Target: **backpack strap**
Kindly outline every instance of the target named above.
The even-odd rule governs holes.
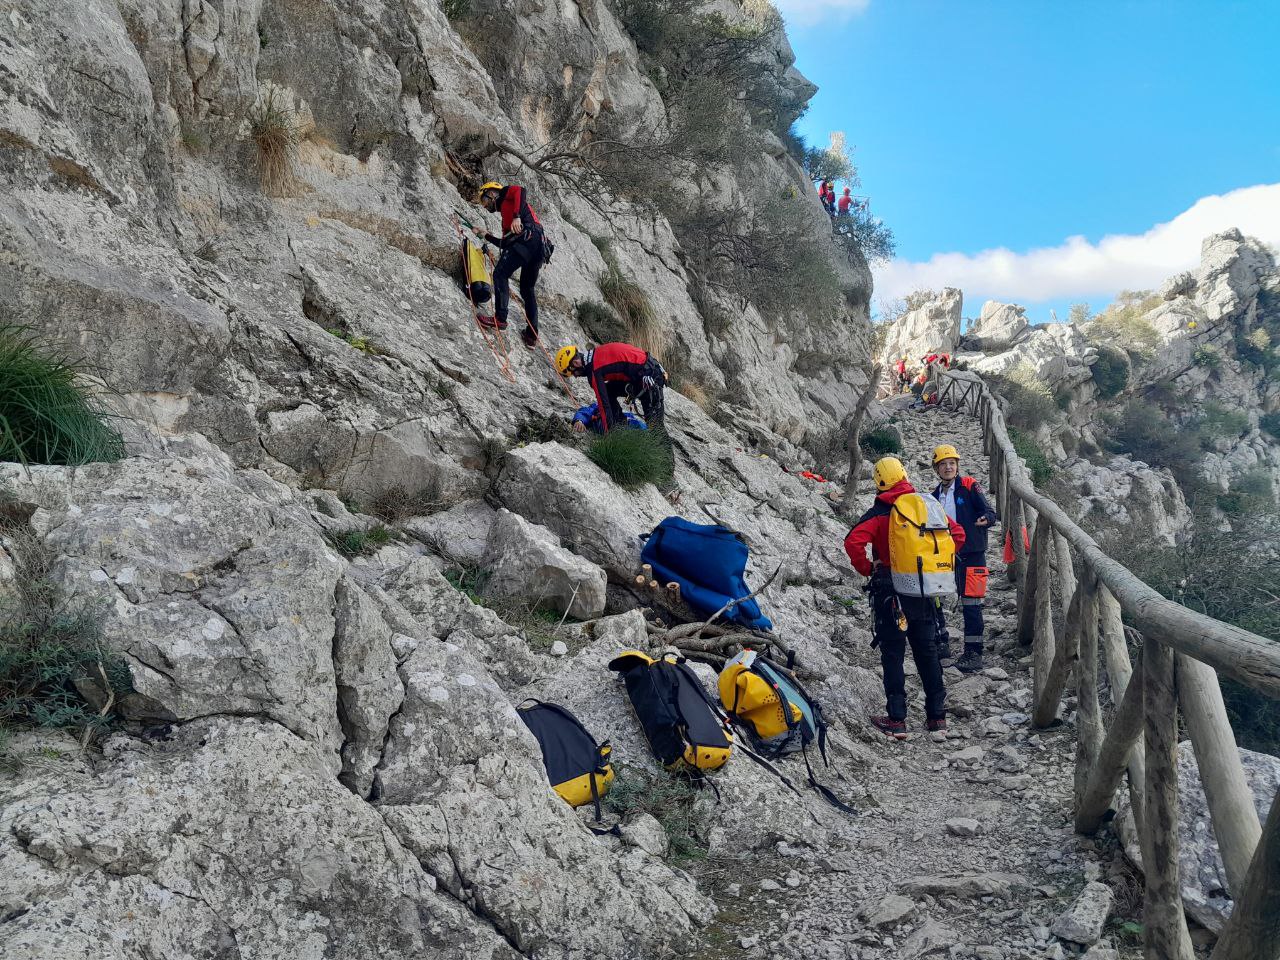
[[[809,785],[817,792],[831,805],[837,809],[851,816],[858,816],[858,810],[840,801],[830,789],[818,781],[813,772],[807,753],[807,748],[802,746],[802,756],[805,763]]]

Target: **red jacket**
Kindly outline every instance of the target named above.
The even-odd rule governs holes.
[[[890,507],[902,495],[916,492],[910,482],[904,479],[888,490],[878,495],[872,506],[849,532],[844,541],[844,547],[855,569],[864,576],[871,576],[876,565],[885,565],[889,554],[888,538]],[[964,529],[948,517],[950,532],[958,554],[965,541]],[[872,546],[872,555],[869,559],[866,552],[867,545]]]
[[[485,235],[487,240],[504,249],[518,242],[529,240],[534,232],[541,232],[542,228],[539,218],[529,204],[523,187],[513,184],[505,187],[499,192],[498,211],[500,215],[502,236]],[[523,229],[520,235],[511,234],[511,225],[517,217],[521,219]]]
[[[852,198],[846,195],[841,197],[838,202],[838,211],[841,213],[848,213],[852,203]]]
[[[650,356],[644,351],[627,343],[615,342],[598,345],[586,360],[584,372],[595,394],[605,433],[612,424],[612,413],[605,384],[609,382],[627,382],[629,394],[638,395],[642,389],[642,381]]]

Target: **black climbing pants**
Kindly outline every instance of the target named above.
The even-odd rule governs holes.
[[[643,367],[643,375],[650,377],[653,381],[653,386],[643,389],[637,398],[647,427],[652,430],[663,428],[665,413],[664,393],[665,385],[665,371],[657,360],[650,358]],[[626,422],[622,408],[622,401],[629,398],[628,389],[630,384],[625,380],[606,380],[605,384],[606,402],[609,408],[609,424],[625,426]]]
[[[964,631],[963,643],[966,650],[975,650],[980,653],[983,651],[985,629],[983,607],[984,601],[982,597],[965,597],[966,586],[971,568],[986,568],[986,557],[976,554],[968,556],[961,554],[956,557],[955,575]],[[950,637],[945,618],[945,610],[942,604],[937,605],[937,632],[939,643],[945,647],[950,643]]]
[[[907,713],[904,664],[906,648],[909,643],[925,694],[926,719],[944,718],[946,693],[936,642],[936,607],[933,598],[899,597],[885,581],[873,581],[871,595],[874,617],[874,631],[880,650],[887,714],[892,720],[905,720]],[[898,617],[899,608],[905,616],[907,625],[905,633],[900,627]]]
[[[519,289],[528,323],[536,334],[538,327],[538,306],[535,288],[543,261],[543,247],[541,235],[535,233],[528,242],[520,242],[502,251],[493,274],[493,281],[495,300],[495,315],[498,321],[505,323],[508,316],[510,301],[510,278],[516,271],[520,271]]]

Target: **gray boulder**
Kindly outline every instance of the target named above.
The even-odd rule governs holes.
[[[1030,326],[1025,314],[1025,307],[993,301],[985,301],[980,316],[965,334],[966,338],[979,339],[983,350],[1003,349],[1011,346]]]
[[[563,548],[558,537],[544,526],[534,524],[504,508],[499,510],[492,525],[483,565],[487,574],[484,586],[485,593],[495,597],[516,598],[535,606],[582,619],[594,618],[605,610],[606,575],[603,569]]]
[[[1051,928],[1051,932],[1061,939],[1086,946],[1096,943],[1101,936],[1112,907],[1113,897],[1111,889],[1105,884],[1090,880],[1069,908],[1056,919]]]
[[[954,353],[959,342],[963,299],[961,291],[955,288],[944,288],[936,298],[905,314],[890,326],[881,356],[887,363],[893,363],[905,356],[910,364],[917,364],[922,356],[935,352]]]
[[[1114,456],[1103,465],[1081,458],[1071,459],[1062,464],[1059,473],[1066,489],[1073,491],[1076,498],[1061,497],[1058,502],[1076,519],[1107,530],[1111,535],[1126,536],[1126,531],[1139,533],[1144,537],[1152,537],[1167,545],[1174,545],[1176,537],[1190,521],[1190,511],[1175,478],[1165,469],[1156,469],[1124,456]]]

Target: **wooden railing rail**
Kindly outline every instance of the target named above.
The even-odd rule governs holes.
[[[1064,692],[1071,684],[1076,696],[1074,804],[1076,831],[1089,835],[1100,829],[1125,774],[1146,877],[1143,931],[1145,957],[1163,960],[1194,960],[1181,899],[1178,863],[1177,735],[1179,712],[1190,737],[1235,907],[1212,954],[1212,960],[1280,960],[1280,802],[1273,799],[1265,830],[1260,823],[1218,685],[1219,673],[1273,698],[1280,695],[1280,644],[1169,601],[1112,558],[1053,501],[1037,491],[1011,440],[998,399],[977,375],[963,370],[941,373],[939,404],[974,416],[982,423],[984,451],[989,457],[989,483],[1014,549],[1008,575],[1018,588],[1017,640],[1031,649],[1033,680],[1032,724],[1040,729],[1057,723]],[[1099,697],[1099,657],[1109,682],[1113,711],[1109,727],[1104,726]],[[1062,630],[1059,636],[1054,609],[1055,586],[1061,602]],[[1129,639],[1138,646],[1137,666],[1130,662]]]

